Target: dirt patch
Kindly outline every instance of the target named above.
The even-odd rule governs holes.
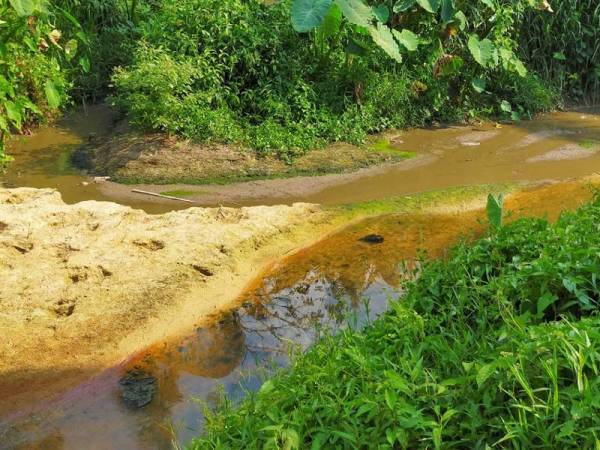
[[[572,160],[579,159],[588,158],[594,155],[595,151],[591,149],[587,149],[575,144],[569,144],[558,149],[550,151],[540,155],[527,159],[526,162],[531,163],[550,161]]]
[[[201,144],[178,139],[161,134],[140,135],[123,127],[123,131],[101,142],[92,142],[78,150],[73,157],[74,163],[94,174],[111,176],[112,179],[125,183],[164,184],[182,183],[187,184],[198,184],[221,183],[242,180],[290,177],[290,176],[348,172],[375,165],[404,159],[405,155],[386,152],[379,152],[356,146],[340,143],[331,145],[324,149],[313,150],[294,160],[293,166],[273,156],[259,157],[253,152],[232,146],[213,144]]]
[[[0,189],[0,216],[3,223],[0,242],[0,412],[27,404],[28,398],[39,397],[47,387],[68,384],[181,329],[188,329],[205,316],[230,305],[247,282],[268,262],[298,246],[313,241],[314,234],[333,226],[328,215],[315,205],[297,204],[286,206],[242,208],[196,208],[154,216],[113,203],[90,201],[66,206],[57,191],[20,188],[11,190]]]

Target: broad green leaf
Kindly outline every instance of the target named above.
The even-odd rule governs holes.
[[[467,25],[467,19],[465,15],[462,11],[457,11],[454,15],[454,20],[458,23],[460,31],[464,31]]]
[[[293,0],[291,10],[291,16],[293,28],[299,32],[307,32],[321,25],[325,17],[328,13],[332,4],[332,0]]]
[[[5,101],[4,104],[6,110],[6,114],[8,118],[17,129],[21,128],[22,117],[20,108],[17,104],[11,101]]]
[[[35,15],[41,13],[47,13],[47,0],[9,0],[9,2],[19,16],[23,17]]]
[[[500,109],[505,112],[508,113],[512,112],[512,107],[510,103],[508,101],[504,100],[500,103]]]
[[[363,42],[351,38],[351,39],[347,46],[345,50],[348,54],[359,56],[363,56],[367,53],[369,49],[369,45]]]
[[[523,62],[516,57],[515,57],[512,62],[512,67],[513,65],[514,69],[520,77],[525,77],[528,71]]]
[[[490,193],[488,196],[486,210],[488,221],[491,227],[497,229],[502,226],[503,206],[503,196],[502,194],[497,198]]]
[[[419,38],[416,34],[411,31],[407,29],[403,29],[400,33],[396,30],[393,30],[393,34],[397,41],[410,52],[417,50],[419,43]]]
[[[324,19],[323,22],[319,28],[320,38],[325,39],[333,36],[338,33],[341,25],[342,14],[340,9],[336,4],[332,4],[329,12]]]
[[[364,27],[370,27],[373,17],[371,8],[365,4],[360,0],[336,0],[337,5],[340,7],[344,16],[350,23]]]
[[[486,86],[486,82],[484,79],[478,78],[474,78],[471,83],[473,88],[476,92],[481,93],[485,91]]]
[[[79,65],[82,69],[84,73],[88,73],[90,69],[90,62],[88,57],[86,56],[84,56],[80,58],[78,62]]]
[[[52,80],[47,80],[45,83],[44,89],[48,106],[53,109],[55,109],[59,107],[61,103],[61,98],[57,88],[55,84]]]
[[[388,21],[390,15],[389,10],[386,5],[382,4],[380,4],[372,8],[373,10],[373,14],[378,21],[384,24]]]
[[[401,0],[395,3],[393,10],[396,13],[407,11],[413,7],[417,2],[417,0]]]
[[[484,67],[488,67],[494,56],[494,46],[492,42],[487,38],[480,41],[476,34],[472,34],[469,38],[468,43],[468,47],[471,54],[477,63]]]
[[[495,365],[493,364],[486,364],[481,367],[478,371],[476,376],[476,380],[478,387],[481,387],[490,376],[494,373],[495,369]]]
[[[283,442],[283,450],[296,450],[300,448],[300,440],[298,434],[295,430],[291,429],[286,429],[281,432],[281,439]]]
[[[14,95],[14,89],[12,85],[4,76],[0,75],[0,98],[13,97]]]
[[[370,27],[369,30],[372,38],[375,43],[381,48],[391,57],[398,62],[402,62],[402,56],[399,51],[398,45],[394,39],[392,32],[388,27],[380,23],[377,23],[377,27]]]
[[[560,61],[566,61],[566,56],[561,52],[556,52],[553,54],[553,58]]]
[[[24,17],[33,15],[36,11],[36,1],[32,0],[9,0],[9,2],[19,16]]]
[[[544,312],[548,307],[555,303],[558,299],[554,294],[547,292],[539,297],[537,303],[537,313],[540,314]]]
[[[455,11],[453,0],[442,0],[442,2],[441,17],[444,23],[448,23],[452,21],[454,17]]]
[[[393,10],[395,13],[404,12],[408,10],[413,7],[416,3],[416,0],[400,0],[393,6]]]
[[[441,0],[417,0],[417,2],[422,8],[431,13],[436,13],[440,6]]]
[[[3,131],[8,132],[9,130],[7,121],[3,114],[0,114],[0,131]],[[1,152],[1,143],[0,145],[0,154]]]
[[[496,8],[492,0],[481,0],[482,2],[483,3],[490,8],[490,9],[495,10]]]

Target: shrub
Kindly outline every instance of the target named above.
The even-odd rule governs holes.
[[[554,226],[541,219],[522,219],[505,226],[474,243],[457,245],[447,259],[425,263],[418,278],[405,287],[405,297],[390,304],[390,310],[363,331],[349,330],[327,337],[293,361],[291,368],[278,374],[236,408],[225,402],[220,410],[208,417],[207,435],[191,444],[193,449],[242,448],[493,448],[595,448],[600,424],[600,324],[598,320],[600,257],[600,198],[576,212],[563,214]]]
[[[509,100],[516,111],[527,111],[550,106],[550,96],[541,88],[533,92],[522,86],[532,83],[517,75],[524,71],[513,52],[517,38],[514,26],[528,6],[527,1],[501,2],[498,11],[483,5],[472,7],[467,3],[455,2],[465,12],[465,21],[444,22],[439,13],[433,15],[414,3],[408,10],[390,15],[389,22],[399,21],[420,35],[416,49],[406,53],[402,64],[397,63],[355,27],[343,22],[334,33],[319,30],[298,34],[290,24],[290,1],[277,2],[269,6],[258,0],[165,0],[138,25],[141,38],[132,63],[117,70],[113,78],[115,89],[114,102],[130,114],[135,124],[146,129],[161,130],[204,141],[235,142],[264,154],[271,153],[289,161],[312,148],[341,139],[356,143],[363,141],[367,134],[389,128],[422,125],[432,121],[458,121],[475,115],[499,113],[502,100]],[[476,63],[469,45],[471,35],[489,36],[495,47],[494,54],[483,53]],[[177,89],[179,68],[187,75],[185,89]],[[473,78],[486,85],[478,92],[472,88]],[[174,91],[161,95],[166,83],[175,85]],[[192,109],[172,107],[173,103],[193,105]],[[213,119],[210,111],[215,112],[216,127],[207,126]],[[162,95],[165,105],[156,105],[156,100]]]

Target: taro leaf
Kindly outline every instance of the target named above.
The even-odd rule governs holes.
[[[340,7],[344,16],[350,23],[364,27],[370,27],[372,18],[373,17],[371,8],[365,4],[360,0],[336,0],[337,5]]]
[[[43,13],[47,12],[47,4],[46,0],[9,0],[9,2],[19,16],[23,17],[35,15],[39,13]]]
[[[404,12],[408,10],[414,6],[416,2],[416,0],[399,0],[393,7],[393,11],[396,13]]]
[[[333,4],[330,9],[329,12],[324,19],[323,22],[319,28],[319,32],[322,39],[326,39],[337,34],[340,28],[341,23],[342,15],[340,8],[335,4]]]
[[[455,11],[453,0],[442,0],[442,2],[441,17],[444,23],[448,23],[452,21],[454,17]]]
[[[61,100],[60,95],[57,88],[55,84],[52,80],[47,80],[45,83],[44,89],[48,106],[53,109],[56,109],[61,104]]]
[[[493,58],[494,52],[494,46],[492,42],[487,38],[480,41],[478,37],[473,33],[469,38],[468,43],[468,47],[473,57],[477,63],[484,67],[488,67]]]
[[[4,105],[6,109],[7,116],[16,128],[19,129],[21,128],[22,117],[20,109],[17,104],[11,101],[5,101]]]
[[[380,23],[377,23],[377,27],[370,27],[369,30],[372,38],[375,43],[381,48],[391,57],[398,62],[402,62],[402,56],[399,51],[398,45],[394,39],[392,32],[388,27]]]
[[[512,64],[514,68],[514,69],[520,77],[525,77],[527,74],[527,69],[521,60],[520,60],[516,57],[512,60]]]
[[[400,33],[396,30],[393,30],[393,34],[399,43],[403,46],[410,52],[415,51],[419,44],[419,39],[418,35],[407,29],[403,29]]]
[[[294,29],[299,32],[307,32],[319,26],[323,21],[330,9],[333,0],[293,0],[291,11],[292,24]]]
[[[389,10],[386,5],[382,4],[380,4],[372,8],[373,10],[373,14],[378,21],[384,24],[388,21],[390,15]]]
[[[480,78],[475,78],[477,79],[473,79],[471,84],[473,88],[476,92],[481,93],[485,91],[486,86],[486,82],[485,80]]]
[[[462,11],[457,11],[454,15],[454,19],[458,24],[460,30],[463,32],[467,25],[467,19],[465,15]]]
[[[508,101],[504,100],[500,103],[500,109],[504,112],[508,113],[512,112],[512,107],[510,103]]]
[[[501,194],[496,198],[490,193],[488,196],[486,209],[488,221],[492,228],[496,229],[500,228],[502,224],[503,208],[503,195]]]
[[[441,1],[442,0],[417,0],[417,2],[422,8],[431,13],[435,13],[439,8]]]
[[[366,43],[351,38],[351,39],[347,46],[345,50],[349,55],[364,56],[370,48]]]

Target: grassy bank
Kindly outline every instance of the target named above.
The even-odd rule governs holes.
[[[327,336],[307,353],[296,358],[290,370],[273,378],[239,407],[225,406],[209,418],[207,436],[194,442],[192,448],[487,448],[494,445],[515,448],[593,448],[598,446],[600,329],[596,311],[600,296],[597,275],[600,271],[600,197],[595,200],[573,213],[564,213],[554,225],[542,219],[522,219],[489,231],[485,237],[473,243],[458,245],[445,260],[424,263],[417,280],[409,283],[403,300],[392,304],[389,312],[361,332],[347,330],[334,337]]]

